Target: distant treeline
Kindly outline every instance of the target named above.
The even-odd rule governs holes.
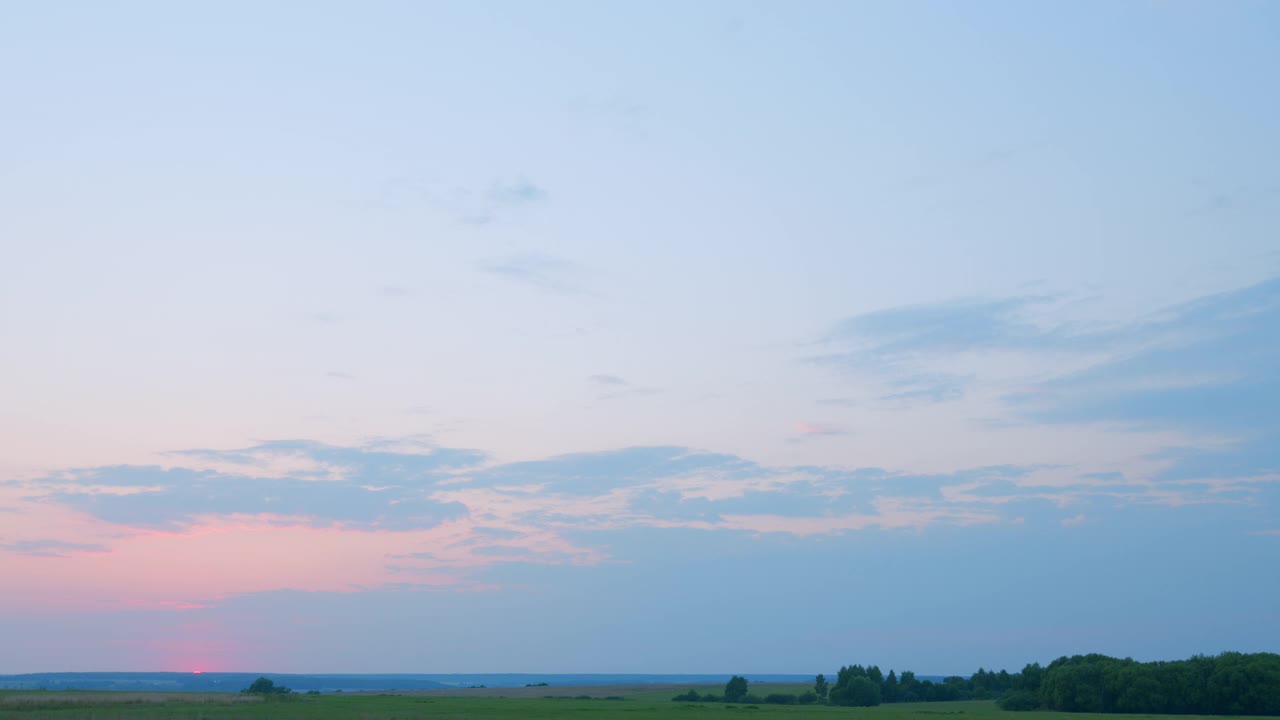
[[[800,694],[775,693],[762,697],[749,693],[747,679],[734,675],[721,695],[691,691],[672,698],[677,701],[875,706],[884,703],[996,699],[1004,710],[1052,710],[1072,712],[1225,715],[1280,715],[1280,655],[1267,653],[1252,654],[1228,653],[1212,657],[1200,656],[1181,661],[1143,663],[1095,654],[1060,658],[1044,667],[1034,662],[1018,673],[980,669],[968,678],[953,675],[938,682],[917,679],[912,671],[882,673],[879,667],[854,665],[840,668],[832,685],[824,675],[817,675],[813,689]]]
[[[1217,656],[1197,656],[1186,660],[1143,663],[1096,654],[1059,658],[1043,669],[1037,664],[1029,665],[1019,674],[1012,690],[1000,699],[1000,706],[1009,710],[1047,709],[1074,712],[1223,715],[1280,715],[1280,655],[1269,653],[1248,654],[1224,653]]]

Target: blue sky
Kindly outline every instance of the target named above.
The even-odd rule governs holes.
[[[0,28],[0,378],[0,578],[0,632],[18,652],[0,656],[0,670],[268,670],[280,672],[828,672],[847,662],[957,674],[1092,651],[1150,659],[1277,647],[1280,544],[1280,175],[1277,6],[1266,3],[352,3],[64,4],[8,8]]]

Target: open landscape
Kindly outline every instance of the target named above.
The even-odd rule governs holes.
[[[458,696],[452,691],[403,694],[303,696],[244,703],[241,698],[166,694],[144,700],[145,694],[104,695],[68,692],[48,693],[0,693],[0,720],[523,720],[761,720],[815,718],[831,720],[1114,720],[1114,716],[1053,712],[1013,713],[1001,710],[991,701],[895,704],[870,708],[806,707],[759,705],[672,703],[670,693],[694,687],[700,690],[719,689],[712,686],[670,686],[660,690],[630,686],[592,687],[592,692],[619,696],[620,700],[524,697]],[[1177,715],[1141,715],[1134,720],[1199,720],[1202,716]]]
[[[1280,718],[1280,0],[0,0],[0,720],[1174,720]]]

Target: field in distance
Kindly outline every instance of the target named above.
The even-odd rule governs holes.
[[[0,692],[0,720],[352,720],[413,720],[417,718],[443,720],[794,720],[813,717],[822,720],[1117,720],[1117,716],[1048,712],[1004,712],[989,701],[895,704],[864,708],[671,702],[671,695],[693,688],[703,690],[713,686],[627,686],[590,686],[595,699],[546,699],[542,695],[559,695],[586,688],[552,687],[492,689],[496,691],[539,691],[541,695],[531,697],[454,696],[424,692],[408,694],[339,694],[319,696],[294,696],[262,700],[229,695],[158,693],[40,692],[21,691]],[[1141,719],[1194,720],[1199,716],[1145,716]]]

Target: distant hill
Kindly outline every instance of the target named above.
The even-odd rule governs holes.
[[[423,690],[448,688],[453,686],[431,680],[421,675],[314,675],[258,673],[37,673],[18,675],[0,675],[0,689],[96,690],[103,691],[232,692],[238,692],[246,688],[257,678],[264,675],[297,692],[315,690],[323,692],[403,689],[408,690]]]
[[[40,673],[16,675],[0,675],[0,689],[34,689],[67,690],[203,692],[239,692],[261,676],[270,677],[276,684],[286,686],[297,692],[336,692],[446,689],[482,685],[489,687],[521,687],[532,684],[546,683],[550,686],[614,685],[629,684],[697,684],[724,683],[731,674],[361,674],[196,673],[87,673]],[[781,674],[746,675],[752,681],[767,682],[807,683],[813,680],[813,675]]]

